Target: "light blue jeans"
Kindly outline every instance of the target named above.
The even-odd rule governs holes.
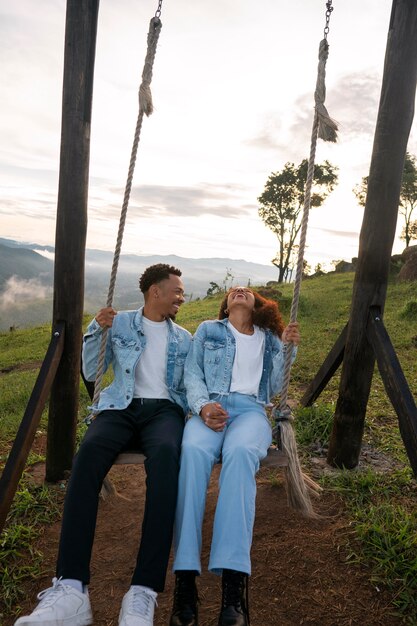
[[[175,556],[173,570],[194,570],[201,573],[202,526],[208,485],[213,466],[221,457],[222,465],[219,481],[219,492],[214,521],[209,567],[210,571],[220,574],[224,568],[251,573],[250,553],[255,515],[256,485],[255,477],[261,461],[266,455],[272,438],[270,425],[263,405],[257,402],[255,397],[231,392],[228,396],[212,397],[213,401],[220,402],[230,416],[224,432],[216,432],[206,426],[199,416],[194,415],[188,421],[185,427],[182,444],[178,494],[174,536]]]

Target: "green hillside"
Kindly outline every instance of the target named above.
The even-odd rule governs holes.
[[[394,609],[404,615],[404,624],[416,624],[417,604],[417,490],[399,432],[396,415],[384,389],[380,376],[376,370],[371,390],[363,442],[363,457],[357,471],[331,471],[325,465],[326,451],[338,389],[338,374],[334,377],[312,408],[295,410],[295,423],[300,452],[306,469],[318,477],[324,489],[340,494],[345,504],[346,525],[340,535],[340,545],[347,549],[352,562],[366,563],[373,583],[392,592]],[[302,341],[291,374],[290,399],[298,400],[324,360],[348,319],[353,278],[352,274],[328,274],[321,277],[305,280],[302,286],[299,313]],[[36,377],[38,364],[49,342],[50,326],[0,333],[0,461],[4,462]],[[417,399],[417,292],[415,283],[389,284],[384,321],[413,394]],[[178,322],[193,332],[201,321],[216,317],[221,297],[216,296],[184,304],[179,313]],[[7,557],[14,564],[7,569],[0,565],[0,576],[3,588],[17,587],[12,581],[22,575],[20,549],[16,549],[13,557],[6,551],[7,541],[0,550],[0,563]],[[285,285],[270,296],[278,298],[284,316],[287,320],[293,291],[291,285]],[[10,518],[10,529],[24,523],[18,506]],[[87,414],[87,395],[82,389],[80,405],[80,418]],[[43,436],[46,428],[45,413],[37,437]],[[35,499],[33,506],[51,508],[50,502],[41,506]],[[11,592],[9,606],[19,598]],[[58,498],[49,490],[48,498]]]

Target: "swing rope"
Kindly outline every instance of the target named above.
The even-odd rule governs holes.
[[[147,49],[138,96],[139,102],[139,109],[131,154],[120,219],[110,279],[106,307],[112,306],[117,273],[130,195],[140,137],[144,115],[148,116],[152,114],[153,110],[152,96],[150,86],[157,45],[162,25],[160,18],[162,1],[159,0],[158,8],[154,17],[151,18],[147,40]],[[97,406],[102,386],[108,329],[104,328],[102,332],[92,406]],[[93,420],[98,411],[93,408],[91,414],[84,420],[88,425]]]
[[[290,318],[291,323],[296,321],[299,301],[308,218],[311,202],[311,192],[314,176],[314,166],[317,136],[325,141],[336,141],[337,123],[330,118],[324,105],[325,97],[325,67],[328,56],[328,48],[327,37],[332,6],[332,0],[326,2],[326,25],[324,31],[324,38],[320,43],[318,73],[315,95],[315,109],[302,220],[298,258]],[[309,493],[320,489],[316,483],[302,473],[298,457],[294,431],[291,423],[293,418],[287,404],[292,358],[292,345],[287,345],[286,350],[284,368],[284,379],[279,408],[273,407],[273,415],[275,419],[274,436],[288,459],[288,464],[286,469],[288,498],[292,507],[309,516],[314,516]],[[148,47],[142,74],[142,81],[139,88],[139,109],[131,155],[111,273],[106,307],[112,306],[117,273],[137,153],[144,115],[150,116],[153,111],[152,97],[150,87],[157,45],[162,24],[160,20],[162,0],[159,0],[155,16],[151,19],[147,42]],[[97,406],[102,386],[108,329],[104,328],[102,332],[92,406]],[[98,412],[96,407],[84,421],[89,425]]]
[[[315,94],[315,110],[312,128],[310,152],[308,166],[299,247],[290,317],[290,322],[296,322],[299,303],[308,220],[311,206],[311,195],[314,177],[315,157],[318,138],[332,142],[337,141],[337,123],[331,119],[324,104],[326,92],[325,85],[325,70],[329,49],[327,38],[330,17],[333,9],[331,0],[326,3],[326,25],[324,31],[324,36],[319,46],[319,54],[318,73]],[[280,397],[279,407],[273,407],[273,416],[275,420],[275,425],[273,431],[274,437],[287,457],[288,463],[286,470],[288,501],[292,507],[311,517],[315,515],[313,509],[310,498],[310,492],[315,492],[321,488],[311,479],[302,472],[297,452],[295,436],[292,424],[293,417],[287,403],[292,361],[293,346],[289,343],[286,347],[284,366],[283,385]]]

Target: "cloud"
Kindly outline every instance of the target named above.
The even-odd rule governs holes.
[[[375,73],[357,73],[343,75],[331,90],[331,96],[329,100],[334,117],[339,121],[346,138],[353,138],[364,135],[370,136],[374,133],[378,110],[379,100],[381,85],[381,77]]]
[[[5,288],[0,297],[0,309],[4,310],[10,307],[24,303],[33,300],[41,300],[45,299],[52,294],[52,288],[42,285],[38,279],[21,279],[16,276],[12,276],[6,281]]]
[[[258,135],[244,141],[244,145],[265,150],[276,150],[279,145],[277,139],[283,131],[283,124],[281,116],[278,119],[277,114],[268,113],[264,118],[263,124]]]
[[[377,116],[381,77],[375,73],[357,72],[342,75],[333,87],[327,89],[326,105],[330,116],[336,119],[345,140],[351,140],[364,136],[373,136]],[[258,134],[244,142],[247,146],[264,150],[273,150],[285,155],[286,161],[299,160],[301,150],[305,152],[311,132],[311,128],[313,120],[313,95],[306,92],[298,97],[294,104],[292,112],[278,112],[273,115],[266,115]],[[284,114],[287,118],[287,124],[283,120]]]
[[[377,115],[380,86],[380,77],[374,74],[362,73],[343,74],[333,87],[327,89],[326,105],[330,116],[336,120],[345,140],[350,140],[362,136],[370,136],[374,133],[375,123]],[[289,133],[295,138],[300,137],[305,133],[307,118],[312,120],[311,109],[312,111],[311,97],[304,93],[296,102],[297,113]]]
[[[209,215],[227,218],[240,218],[248,215],[257,207],[249,205],[245,202],[245,189],[243,185],[227,184],[217,185],[205,183],[201,183],[195,186],[177,186],[143,185],[132,188],[129,212],[130,217],[136,217],[140,216],[145,218],[166,217],[197,217],[203,215]],[[120,213],[121,207],[111,204],[107,216],[115,217],[116,211]],[[123,190],[114,188],[110,192],[123,198]]]
[[[36,248],[36,252],[42,256],[52,261],[56,260],[55,259],[55,252],[46,249]]]
[[[333,229],[320,228],[316,228],[316,230],[321,231],[319,232],[325,233],[331,236],[344,238],[349,239],[354,239],[358,237],[359,233],[356,231],[344,231]]]
[[[44,200],[34,197],[30,199],[22,198],[4,198],[1,203],[0,214],[19,217],[20,218],[25,217],[46,220],[56,220],[56,199],[54,204],[53,200]]]

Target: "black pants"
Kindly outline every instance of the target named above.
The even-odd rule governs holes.
[[[66,496],[57,564],[57,577],[77,579],[88,585],[90,578],[90,563],[96,524],[99,496],[103,480],[118,454],[129,445],[138,445],[145,456],[146,484],[146,497],[141,540],[131,584],[148,586],[157,591],[163,591],[171,545],[176,503],[181,440],[184,424],[184,415],[181,407],[168,400],[143,405],[136,398],[125,410],[107,410],[99,414],[89,427],[75,458]]]

